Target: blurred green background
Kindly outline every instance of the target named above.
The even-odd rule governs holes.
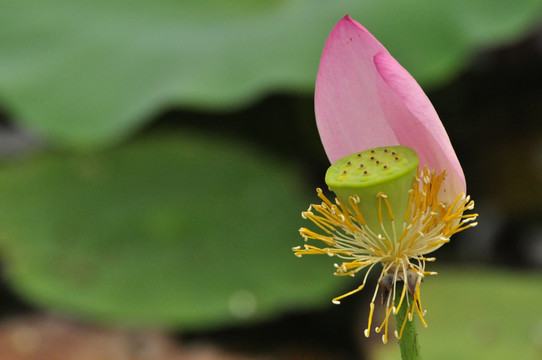
[[[180,335],[181,344],[203,339],[260,359],[392,359],[400,357],[396,345],[380,346],[378,337],[368,340],[363,337],[369,293],[358,294],[336,308],[329,300],[360,281],[333,277],[333,258],[296,259],[290,249],[303,241],[296,230],[303,224],[299,213],[316,200],[314,188],[323,185],[323,175],[328,165],[314,122],[312,93],[321,51],[332,26],[347,13],[368,28],[421,84],[438,110],[466,173],[469,191],[477,203],[480,226],[461,235],[436,254],[441,275],[426,280],[423,290],[429,328],[420,330],[423,353],[428,359],[542,359],[542,186],[542,4],[541,0],[373,1],[322,0],[150,1],[0,1],[0,256],[3,272],[3,315],[54,313],[87,323],[141,329],[160,329]]]

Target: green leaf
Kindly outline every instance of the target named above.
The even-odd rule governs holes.
[[[539,274],[507,271],[502,269],[465,268],[463,267],[442,267],[438,276],[430,277],[422,284],[422,302],[428,312],[425,318],[429,326],[425,330],[418,321],[418,337],[421,347],[422,358],[447,360],[464,359],[497,360],[514,359],[538,359],[540,355],[542,332],[542,318],[540,311],[542,288],[542,280]],[[400,359],[398,347],[391,340],[388,345],[376,347],[372,359]]]
[[[252,148],[221,140],[191,135],[152,138],[98,154],[75,155],[57,154],[43,155],[19,164],[4,164],[0,176],[0,250],[6,265],[8,282],[26,299],[42,307],[58,310],[94,320],[139,325],[177,326],[186,329],[268,317],[286,310],[328,304],[342,282],[333,276],[333,261],[327,257],[299,260],[290,249],[302,243],[298,230],[302,222],[300,212],[306,209],[312,197],[299,185],[299,172],[290,165],[278,162]]]
[[[321,50],[332,27],[346,12],[368,27],[388,48],[395,57],[424,85],[436,85],[456,74],[479,48],[515,39],[539,19],[542,6],[540,0],[466,0],[450,1],[416,0],[358,1],[292,0],[181,1],[105,0],[81,1],[52,0],[48,1],[2,1],[0,16],[0,100],[5,110],[23,125],[56,143],[81,148],[110,144],[131,133],[158,112],[173,105],[212,110],[243,105],[271,91],[301,91],[309,94],[312,90]]]

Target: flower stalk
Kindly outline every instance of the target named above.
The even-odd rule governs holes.
[[[396,320],[397,327],[402,334],[398,341],[400,349],[401,355],[402,360],[420,360],[423,358],[421,356],[420,345],[418,341],[416,327],[415,319],[408,321],[408,316],[406,307],[401,307],[395,316]],[[400,300],[396,298],[397,303]],[[398,293],[397,296],[401,296]]]

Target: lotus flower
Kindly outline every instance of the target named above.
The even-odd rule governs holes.
[[[385,318],[375,332],[383,331],[382,341],[387,342],[389,316],[403,310],[403,316],[396,336],[400,339],[407,323],[411,322],[416,312],[423,324],[425,312],[421,304],[420,285],[425,276],[437,274],[426,270],[426,263],[436,259],[427,255],[449,242],[452,235],[476,225],[477,214],[463,214],[474,207],[474,203],[465,193],[466,187],[463,172],[443,125],[429,100],[415,80],[366,29],[346,15],[332,30],[324,49],[316,82],[315,110],[318,129],[327,154],[332,165],[326,174],[326,182],[337,197],[335,202],[329,200],[320,189],[316,190],[322,203],[312,205],[301,215],[319,227],[316,231],[301,227],[300,232],[305,241],[319,241],[321,246],[308,245],[293,247],[296,256],[323,254],[339,257],[345,261],[335,265],[335,276],[354,275],[366,269],[362,284],[354,290],[333,299],[334,303],[363,289],[369,274],[377,264],[382,266],[376,289],[372,298],[366,336],[370,334],[376,296],[380,290],[385,306]],[[403,283],[402,290],[396,283]]]

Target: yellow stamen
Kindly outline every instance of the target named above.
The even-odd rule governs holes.
[[[365,328],[364,335],[369,338],[370,332],[372,321],[372,319],[374,311],[374,302],[371,302],[370,305],[370,311],[368,319],[368,325],[366,330]]]

